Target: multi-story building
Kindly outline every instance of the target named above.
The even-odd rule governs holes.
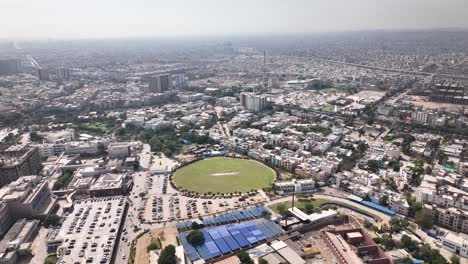
[[[114,174],[108,173],[100,176],[94,183],[90,188],[90,195],[93,197],[111,196],[116,195],[125,195],[131,186],[132,182],[126,174]]]
[[[179,74],[177,74],[173,75],[174,81],[174,85],[177,89],[178,88],[182,87],[185,83],[185,74],[181,73]]]
[[[153,76],[149,77],[149,87],[148,92],[153,93],[162,93],[171,89],[172,85],[171,76],[168,74],[163,75]]]
[[[38,135],[42,137],[48,143],[62,143],[69,142],[74,140],[74,130],[72,129],[65,129],[67,130],[63,130],[51,132],[37,132]]]
[[[423,209],[427,212],[432,214],[437,224],[458,232],[468,233],[468,212],[462,209],[452,208],[446,208],[438,207],[434,205],[424,204]]]
[[[180,100],[180,101],[184,103],[197,101],[202,100],[203,96],[203,94],[199,93],[195,94],[184,94],[179,96]]]
[[[14,222],[14,220],[6,203],[4,202],[0,202],[0,237],[2,237],[6,234],[13,224]]]
[[[240,100],[241,106],[242,106],[246,109],[253,112],[259,112],[265,109],[268,105],[267,97],[262,95],[258,95],[251,93],[241,93],[240,96]]]
[[[0,75],[12,75],[18,73],[19,68],[19,64],[20,64],[19,60],[13,59],[2,59],[4,60],[0,60]]]
[[[420,110],[422,111],[416,111],[412,113],[411,118],[412,121],[423,124],[427,123],[428,119],[428,112],[424,111]]]
[[[466,258],[468,257],[468,238],[462,235],[454,234],[450,232],[443,237],[442,238],[442,246],[446,249],[451,252],[459,255]]]
[[[388,204],[389,208],[395,211],[399,214],[404,215],[408,215],[408,212],[410,207],[408,203],[405,198],[396,193],[392,195],[389,195],[388,200]]]
[[[131,152],[131,148],[130,143],[126,142],[115,142],[117,143],[113,143],[109,144],[108,149],[108,154],[110,158],[124,158],[130,156]]]
[[[58,80],[66,81],[69,80],[70,76],[69,74],[69,70],[66,68],[58,68],[56,71],[56,76]]]
[[[46,215],[53,207],[53,201],[50,190],[48,186],[48,182],[44,180],[39,176],[34,175],[30,176],[24,176],[17,180],[0,189],[0,198],[8,207],[12,218],[16,220],[21,218],[25,218]]]
[[[313,192],[316,191],[315,185],[315,181],[312,179],[305,179],[303,180],[297,180],[281,182],[276,182],[275,185],[277,188],[279,194],[303,193]]]
[[[42,81],[47,81],[51,78],[50,77],[48,69],[42,68],[37,68],[37,72],[39,80]]]
[[[5,185],[17,179],[21,176],[37,174],[42,168],[41,158],[37,147],[30,148],[23,146],[17,146],[13,146],[4,151],[0,156],[0,187]]]
[[[468,96],[466,93],[465,87],[460,83],[452,83],[446,82],[448,83],[441,83],[435,84],[430,97],[429,96],[430,101],[437,102],[449,103],[460,104],[468,104]]]
[[[31,247],[31,243],[34,238],[37,234],[40,227],[39,224],[39,220],[31,220],[21,219],[16,222],[10,229],[3,239],[0,242],[0,263],[5,264],[12,264],[16,263],[20,256],[26,254],[30,253]]]

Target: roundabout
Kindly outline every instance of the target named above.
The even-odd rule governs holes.
[[[210,193],[214,194],[221,193],[243,193],[264,188],[271,185],[275,178],[275,171],[261,163],[253,160],[220,157],[218,158],[209,158],[194,162],[178,169],[173,176],[173,181],[177,188],[198,193]]]

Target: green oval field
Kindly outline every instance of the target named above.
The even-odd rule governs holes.
[[[181,168],[174,173],[174,181],[175,185],[189,191],[194,191],[200,193],[222,193],[245,192],[252,190],[257,190],[271,185],[275,177],[275,172],[270,168],[256,161],[251,160],[228,158],[208,158],[191,164]]]

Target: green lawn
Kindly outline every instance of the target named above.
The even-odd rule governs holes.
[[[334,111],[335,107],[336,106],[329,104],[327,104],[320,107],[320,109],[321,111],[332,112]]]
[[[84,123],[79,125],[79,128],[84,130],[88,130],[92,132],[105,134],[109,134],[113,129],[113,127],[105,123],[99,122],[92,122],[90,123]]]
[[[333,93],[337,92],[337,89],[335,88],[328,88],[320,90],[320,92],[327,93]]]
[[[209,158],[191,164],[182,168],[175,172],[174,181],[176,185],[184,189],[201,193],[219,193],[247,192],[251,190],[257,190],[272,184],[275,176],[274,170],[258,162],[251,160],[228,158]]]

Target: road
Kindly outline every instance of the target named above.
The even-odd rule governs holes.
[[[152,155],[149,144],[144,144],[142,150],[139,154],[140,160],[140,169],[132,174],[134,185],[130,195],[128,196],[129,204],[127,212],[127,217],[125,217],[122,229],[127,231],[126,235],[122,233],[118,242],[115,263],[118,264],[127,264],[130,248],[130,243],[139,233],[148,228],[157,228],[159,225],[142,224],[138,218],[138,210],[143,201],[139,194],[141,192],[147,190],[146,181],[150,172],[149,168],[152,166]],[[136,224],[141,230],[135,233],[133,229]],[[123,241],[122,237],[126,237],[128,242]],[[125,258],[122,258],[124,254]]]

